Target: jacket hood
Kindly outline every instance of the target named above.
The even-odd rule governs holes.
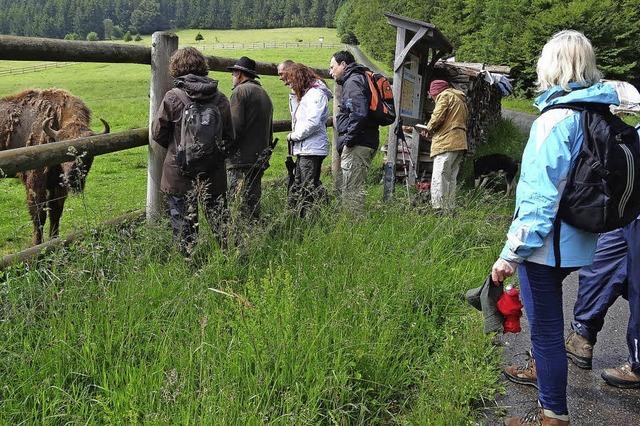
[[[205,76],[198,76],[191,74],[178,77],[174,80],[174,86],[183,89],[189,97],[195,100],[201,100],[213,98],[218,92],[217,85],[218,87],[218,81],[217,81]]]
[[[571,91],[567,92],[560,86],[555,86],[549,89],[542,94],[535,100],[534,105],[541,111],[548,106],[553,105],[576,102],[581,102],[596,103],[608,105],[619,105],[620,103],[616,90],[610,85],[600,82],[586,88],[576,83],[569,83]],[[559,95],[562,91],[567,93]]]
[[[357,73],[362,74],[364,75],[366,68],[362,65],[355,62],[346,66],[343,73],[342,77],[336,80],[337,83],[340,84],[344,83],[352,74]]]
[[[312,86],[311,85],[311,89],[318,89],[324,93],[330,101],[333,98],[333,94],[330,90],[322,80],[316,80]]]

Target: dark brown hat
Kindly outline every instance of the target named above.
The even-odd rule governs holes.
[[[253,60],[245,56],[239,58],[233,66],[227,67],[227,71],[228,70],[234,71],[235,70],[243,72],[249,75],[254,78],[259,78],[255,70],[256,66],[256,62]]]

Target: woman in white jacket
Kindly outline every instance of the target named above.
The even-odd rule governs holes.
[[[294,180],[289,193],[289,206],[299,211],[300,217],[304,217],[309,207],[326,193],[320,180],[322,162],[329,152],[329,144],[326,126],[326,122],[329,116],[328,105],[332,95],[326,85],[313,70],[302,64],[293,64],[284,71],[283,78],[291,88],[293,93],[290,97],[290,108],[292,119],[292,131],[287,137],[290,153],[296,157]]]

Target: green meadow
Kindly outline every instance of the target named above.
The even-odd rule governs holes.
[[[92,125],[97,132],[102,129],[99,117],[107,120],[114,132],[148,126],[148,106],[150,66],[129,64],[77,63],[65,67],[21,74],[0,76],[0,97],[31,88],[63,88],[83,99],[93,112]],[[129,211],[144,208],[146,192],[146,147],[97,157],[88,178],[85,194],[68,197],[61,225],[61,235],[67,234],[76,229],[91,227]],[[0,179],[0,254],[7,254],[28,246],[31,240],[32,225],[26,208],[24,188],[17,179]],[[195,33],[202,32],[206,42],[213,43],[215,39],[226,42],[283,41],[310,40],[315,42],[322,35],[327,43],[338,43],[335,31],[324,28],[294,28],[255,31],[245,30],[190,30],[178,31],[180,45],[195,45]],[[289,58],[316,67],[327,67],[334,49],[303,48],[299,49],[283,49],[249,50],[204,50],[205,54],[236,58],[245,55],[259,61],[276,63]],[[263,76],[260,80],[272,99],[275,110],[275,119],[290,119],[287,104],[288,90],[275,76]],[[286,154],[286,144],[281,142],[275,154],[267,180],[284,175],[283,161]],[[212,72],[211,77],[219,81],[221,91],[230,97],[232,87],[230,73]],[[22,68],[44,62],[0,61],[0,70]],[[149,35],[136,44],[151,44]],[[283,142],[286,135],[277,135]]]

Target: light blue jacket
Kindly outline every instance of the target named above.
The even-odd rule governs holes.
[[[553,224],[570,169],[580,150],[583,142],[583,133],[578,112],[568,109],[553,109],[539,116],[532,125],[528,141],[523,153],[520,178],[517,186],[514,218],[507,234],[507,241],[500,255],[501,258],[519,263],[525,260],[535,263],[551,266],[555,266],[555,255],[553,247]],[[598,235],[577,229],[566,223],[561,221],[560,236],[560,249],[561,267],[579,267],[591,264]],[[612,86],[602,83],[585,88],[572,83],[570,93],[548,100],[551,96],[564,90],[558,85],[546,91],[535,100],[534,104],[541,112],[546,106],[571,102],[587,102],[619,105],[618,95]]]

